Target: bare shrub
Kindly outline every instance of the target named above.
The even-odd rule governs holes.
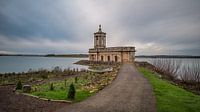
[[[61,73],[62,71],[62,69],[58,66],[57,66],[53,68],[52,72],[57,73]]]
[[[180,85],[185,88],[194,92],[195,93],[200,94],[200,60],[198,59],[191,59],[194,61],[189,60],[188,63],[186,63],[182,64],[182,61],[177,59],[167,59],[159,58],[151,61],[152,63],[155,67],[155,71],[163,75],[162,76],[162,77],[168,80],[170,80]]]
[[[177,78],[178,75],[177,75],[179,68],[180,70],[181,64],[181,60],[169,59],[159,58],[152,61],[154,62],[152,64],[156,67],[155,70],[163,75],[165,79],[166,78],[172,80],[178,79]]]
[[[182,69],[179,74],[180,74],[180,77],[183,82],[188,83],[200,83],[200,61],[198,60],[194,60],[191,65],[184,65]]]
[[[193,90],[199,93],[197,94],[200,94],[199,91],[200,93],[200,60],[197,59],[193,61],[192,64],[188,64],[183,66],[181,71],[179,73],[180,78],[182,83],[185,85],[187,85],[187,88],[191,89],[189,90]]]

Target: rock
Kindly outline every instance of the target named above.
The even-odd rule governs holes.
[[[14,88],[13,91],[14,92],[17,90]]]
[[[31,85],[23,85],[23,92],[26,93],[30,93],[31,91]]]

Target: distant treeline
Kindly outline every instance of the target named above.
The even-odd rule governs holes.
[[[85,58],[88,57],[88,54],[48,54],[44,56],[47,57],[72,57],[83,58],[81,57]]]
[[[196,56],[184,55],[139,55],[134,57],[139,58],[200,58],[200,56]]]
[[[83,58],[88,57],[88,54],[50,54],[44,55],[30,54],[0,54],[0,56],[24,56],[37,57],[72,57]]]
[[[24,56],[37,57],[44,57],[46,55],[42,55],[32,54],[0,54],[0,56]]]

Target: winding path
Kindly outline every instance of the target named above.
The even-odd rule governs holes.
[[[156,110],[156,103],[155,98],[153,94],[152,89],[149,83],[146,78],[142,77],[144,76],[138,72],[134,65],[128,63],[123,65],[119,71],[117,78],[109,85],[95,95],[82,102],[73,104],[65,107],[55,112],[155,112]]]

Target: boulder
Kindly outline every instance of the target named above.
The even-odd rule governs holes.
[[[31,85],[23,85],[23,92],[26,93],[30,93],[31,91]]]

